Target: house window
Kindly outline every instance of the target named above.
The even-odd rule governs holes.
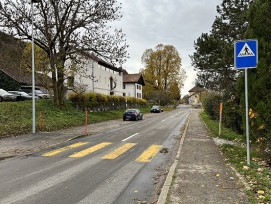
[[[126,89],[126,87],[124,83],[123,85],[123,89]]]
[[[141,98],[141,93],[137,93],[137,98]]]
[[[141,90],[141,85],[137,85],[137,89],[140,90]]]
[[[123,96],[126,96],[126,93],[123,93]]]

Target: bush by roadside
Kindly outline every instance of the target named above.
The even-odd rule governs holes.
[[[80,93],[70,92],[68,95],[68,99],[72,101],[77,107],[78,108],[83,110],[87,109],[96,110],[111,110],[123,108],[128,107],[133,107],[137,108],[142,107],[146,107],[148,102],[144,99],[138,99],[140,98],[118,96],[101,94],[100,93],[86,92]]]
[[[245,139],[243,135],[239,135],[227,128],[223,128],[221,136],[218,135],[219,128],[218,130],[219,125],[217,121],[211,119],[205,112],[201,112],[201,117],[204,122],[209,129],[211,133],[214,137],[219,137],[227,140],[236,141],[238,145],[234,145],[224,144],[220,146],[221,150],[225,156],[228,163],[232,166],[242,175],[249,186],[249,189],[246,190],[249,198],[249,203],[254,204],[258,203],[267,204],[271,203],[271,167],[267,163],[264,156],[260,154],[256,147],[252,146],[251,149],[251,157],[252,159],[250,167],[246,163],[246,148],[244,145]]]

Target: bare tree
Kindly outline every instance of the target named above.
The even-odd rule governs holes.
[[[34,20],[33,27],[35,39],[35,44],[45,51],[48,57],[50,64],[48,67],[52,78],[52,84],[54,92],[54,101],[56,105],[63,105],[64,97],[64,82],[67,76],[67,60],[74,60],[77,64],[84,63],[80,53],[93,52],[103,58],[120,65],[124,62],[127,55],[126,49],[127,45],[122,30],[113,30],[109,25],[110,22],[117,20],[121,18],[121,5],[115,0],[32,0],[34,8],[33,11]],[[0,30],[4,32],[20,38],[24,40],[31,40],[32,24],[31,0],[1,0],[0,5]]]

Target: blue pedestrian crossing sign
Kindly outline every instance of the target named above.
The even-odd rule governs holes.
[[[252,68],[256,68],[258,61],[258,41],[255,39],[251,39],[249,40],[243,40],[237,41],[235,42],[234,51],[234,65],[236,69],[243,69]]]

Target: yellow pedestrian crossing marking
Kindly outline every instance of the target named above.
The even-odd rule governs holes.
[[[140,162],[150,162],[152,159],[157,153],[160,150],[161,146],[162,145],[151,145],[148,149],[141,154],[135,161]]]
[[[70,149],[82,146],[88,143],[89,142],[77,142],[79,143],[75,143],[71,145],[58,149],[51,151],[47,153],[42,154],[42,156],[49,157],[49,156],[53,156],[60,153]]]
[[[136,143],[128,143],[122,146],[110,153],[104,156],[103,159],[115,159],[119,156],[127,151],[136,145]]]
[[[80,158],[85,156],[96,151],[105,147],[113,143],[109,142],[104,142],[102,143],[101,143],[92,147],[86,149],[79,152],[73,154],[68,157],[75,158]]]
[[[152,145],[142,153],[135,161],[144,163],[145,162],[150,162],[162,147],[161,145]],[[137,145],[137,143],[126,143],[113,151],[103,156],[102,159],[105,159],[112,160],[117,158]],[[111,142],[103,142],[96,145],[74,153],[67,157],[74,158],[80,158],[92,153],[112,144]],[[73,149],[87,144],[90,142],[78,142],[65,147],[61,148],[42,154],[42,156],[47,157],[54,156],[63,152],[67,150]]]

